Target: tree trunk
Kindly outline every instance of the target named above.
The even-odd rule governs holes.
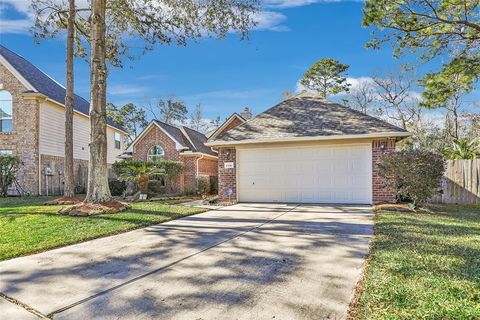
[[[85,201],[87,203],[99,203],[111,200],[111,195],[108,184],[107,153],[107,149],[106,122],[107,118],[106,111],[106,75],[107,72],[105,62],[105,22],[106,0],[92,0],[91,31],[91,39],[90,92],[90,118],[91,128],[90,141],[87,195]]]
[[[457,139],[459,138],[459,134],[458,117],[457,108],[454,108],[453,112],[454,124],[454,135],[455,139]]]
[[[65,197],[74,197],[75,193],[74,186],[74,175],[73,152],[73,114],[74,92],[74,68],[73,64],[74,56],[73,49],[74,51],[74,31],[75,9],[75,0],[69,0],[69,10],[67,22],[67,43],[66,66],[66,85],[65,108],[65,150],[64,179],[65,177],[64,194]]]

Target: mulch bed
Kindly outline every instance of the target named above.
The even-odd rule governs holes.
[[[374,211],[383,210],[388,211],[407,212],[415,212],[415,210],[410,207],[408,203],[399,203],[395,204],[383,204],[375,205],[373,209]]]
[[[118,201],[110,201],[108,202],[100,203],[96,204],[84,203],[79,203],[72,206],[61,208],[57,213],[63,215],[78,216],[88,216],[104,214],[115,213],[121,212],[131,208],[131,205],[127,203]]]

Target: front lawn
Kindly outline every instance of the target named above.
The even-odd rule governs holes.
[[[480,319],[480,206],[458,206],[451,205],[430,207],[431,213],[404,213],[380,211],[376,216],[375,236],[365,280],[358,303],[352,314],[352,318],[365,319]]]
[[[54,198],[38,197],[26,197],[24,198],[0,198],[0,260],[2,260],[46,250],[104,236],[123,232],[179,218],[185,216],[205,211],[205,209],[178,206],[163,202],[150,202],[134,203],[132,209],[120,213],[102,215],[91,217],[78,217],[60,216],[55,213],[61,206],[43,206],[44,202]]]

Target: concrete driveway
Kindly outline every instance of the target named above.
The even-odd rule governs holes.
[[[56,319],[292,319],[337,319],[344,318],[356,284],[359,279],[373,229],[372,214],[369,207],[352,206],[259,204],[239,204],[130,232],[66,247],[30,256],[10,260],[0,263],[0,306],[5,314],[19,315],[14,319],[27,319],[46,316]],[[9,302],[16,300],[22,307]]]

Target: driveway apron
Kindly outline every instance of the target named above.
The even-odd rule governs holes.
[[[30,256],[10,260],[0,263],[0,292],[55,319],[303,319],[344,318],[356,284],[360,276],[372,231],[372,213],[368,207],[318,205],[256,204],[241,204],[180,219],[115,236],[99,239]]]

